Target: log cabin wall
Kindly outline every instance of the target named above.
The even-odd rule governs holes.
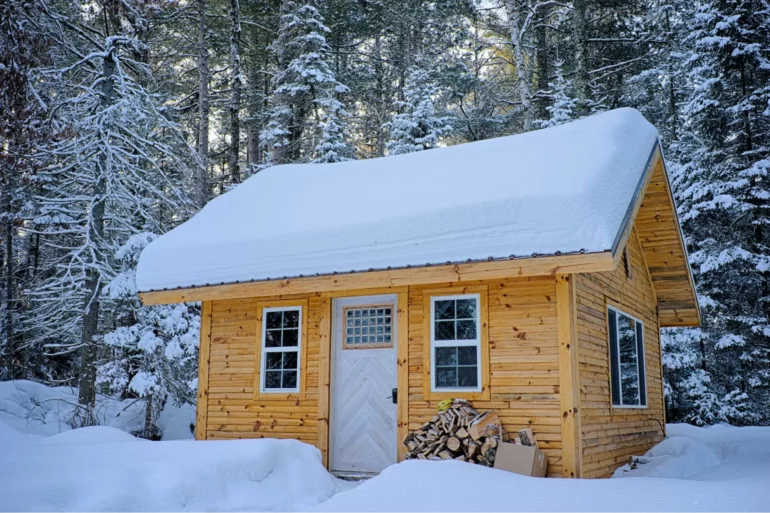
[[[580,384],[580,410],[582,441],[582,477],[607,477],[619,466],[628,462],[630,456],[642,454],[665,437],[665,410],[663,394],[659,326],[655,295],[637,233],[635,228],[629,237],[627,255],[630,266],[626,267],[624,257],[615,271],[609,272],[576,275],[577,330],[578,344],[578,377]],[[641,320],[644,326],[645,362],[648,408],[613,408],[611,399],[607,310],[608,303]]]
[[[537,437],[539,446],[549,457],[548,476],[561,476],[561,433],[558,342],[557,337],[556,278],[548,276],[478,282],[469,285],[409,286],[409,430],[415,429],[435,415],[435,409],[441,397],[425,397],[430,394],[424,370],[426,353],[424,346],[427,342],[424,319],[426,294],[438,292],[442,294],[463,293],[465,288],[486,287],[488,295],[487,309],[489,354],[488,399],[473,399],[473,406],[479,410],[494,409],[500,418],[506,430],[513,433],[522,428],[531,427]],[[463,394],[453,393],[448,395],[463,397]]]
[[[296,439],[318,446],[318,402],[320,326],[324,307],[328,302],[318,294],[310,295],[212,301],[204,308],[202,326],[210,329],[208,348],[204,347],[206,336],[202,337],[201,354],[201,370],[208,368],[207,377],[203,371],[199,377],[199,394],[196,438],[210,439],[259,438],[267,437]],[[276,300],[307,301],[306,334],[303,338],[300,392],[297,397],[274,398],[258,392],[257,371],[259,364],[257,357],[261,341],[257,336],[259,304]],[[207,308],[210,312],[210,321],[205,318]],[[208,352],[208,366],[204,359]]]
[[[328,441],[328,384],[328,353],[321,350],[328,329],[330,306],[329,294],[317,294],[204,302],[203,331],[197,437],[204,439],[259,438],[268,437],[297,439],[318,446],[326,458]],[[495,409],[507,430],[513,432],[525,427],[531,427],[549,458],[548,475],[561,477],[561,438],[558,347],[556,313],[556,281],[554,277],[531,277],[469,283],[462,286],[446,284],[397,288],[409,305],[402,318],[408,318],[408,329],[401,331],[400,337],[409,339],[403,355],[408,362],[408,374],[402,374],[408,385],[407,401],[400,401],[400,417],[407,417],[398,436],[418,427],[433,416],[442,395],[430,393],[424,362],[428,351],[424,345],[425,315],[425,298],[431,294],[460,294],[469,291],[485,290],[488,330],[487,372],[481,378],[488,388],[481,394],[469,394],[477,409]],[[302,393],[297,397],[278,400],[258,395],[256,376],[259,341],[257,334],[259,304],[276,300],[307,301],[307,335],[303,354]],[[376,289],[365,293],[393,293],[395,289]],[[448,395],[462,397],[461,392]]]

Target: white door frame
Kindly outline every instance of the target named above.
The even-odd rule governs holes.
[[[399,342],[398,331],[399,316],[398,307],[398,293],[390,294],[382,294],[333,297],[331,303],[331,330],[330,337],[331,349],[330,353],[329,390],[329,440],[328,444],[329,470],[335,471],[334,453],[335,435],[335,393],[336,389],[335,376],[335,368],[337,360],[337,354],[341,350],[341,325],[342,321],[341,310],[345,306],[364,306],[370,304],[392,304],[392,337],[393,345],[392,349],[393,359],[394,379],[393,388],[398,389],[398,346]],[[394,429],[394,452],[392,456],[392,463],[398,463],[399,414],[398,409],[396,405]],[[406,400],[399,396],[398,401]]]

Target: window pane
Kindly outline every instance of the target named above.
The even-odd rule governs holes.
[[[291,328],[295,328],[299,326],[299,310],[291,310],[283,312],[283,327]]]
[[[459,387],[475,388],[478,386],[477,371],[477,366],[469,366],[465,367],[458,367],[459,379]]]
[[[266,369],[281,369],[282,357],[282,353],[278,352],[270,352],[265,354],[265,361]]]
[[[298,353],[292,351],[288,351],[283,353],[283,369],[297,369]]]
[[[296,347],[298,344],[298,329],[285,329],[283,332],[283,347]]]
[[[455,300],[442,300],[435,302],[435,319],[455,319]]]
[[[436,367],[436,388],[453,388],[457,386],[457,367]]]
[[[265,389],[276,389],[281,388],[281,371],[266,371],[265,376]]]
[[[281,347],[281,330],[267,330],[265,333],[265,347]]]
[[[435,348],[436,358],[436,366],[454,366],[458,364],[457,351],[458,348],[454,347],[439,347]]]
[[[296,388],[297,384],[297,371],[284,371],[283,374],[283,388],[287,389],[291,389]]]
[[[458,361],[459,365],[477,365],[477,348],[474,346],[467,346],[465,347],[458,347]]]
[[[282,311],[271,311],[266,314],[266,325],[267,329],[275,329],[281,327],[282,319]]]
[[[455,340],[455,321],[437,321],[435,324],[435,340]]]
[[[637,357],[637,351],[635,321],[632,319],[622,314],[618,314],[617,318],[618,326],[618,337],[622,399],[624,405],[639,405],[639,373]]]
[[[475,319],[476,315],[476,299],[463,299],[456,301],[456,315],[458,319]]]
[[[461,320],[457,322],[457,340],[472,340],[476,339],[476,322],[472,320]]]

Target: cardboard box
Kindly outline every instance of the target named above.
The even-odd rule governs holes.
[[[519,445],[512,443],[500,443],[497,448],[495,459],[494,468],[508,471],[528,476],[539,477],[544,477],[547,471],[548,459],[544,453],[536,447]]]

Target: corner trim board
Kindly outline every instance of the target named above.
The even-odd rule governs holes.
[[[207,436],[208,408],[208,391],[210,359],[210,350],[212,315],[212,301],[204,301],[201,306],[201,324],[199,353],[197,403],[196,408],[195,440],[205,440]]]
[[[557,275],[556,287],[557,309],[557,328],[559,347],[559,368],[562,447],[562,477],[580,478],[582,473],[582,453],[579,376],[577,320],[576,291],[574,281],[577,275]]]

